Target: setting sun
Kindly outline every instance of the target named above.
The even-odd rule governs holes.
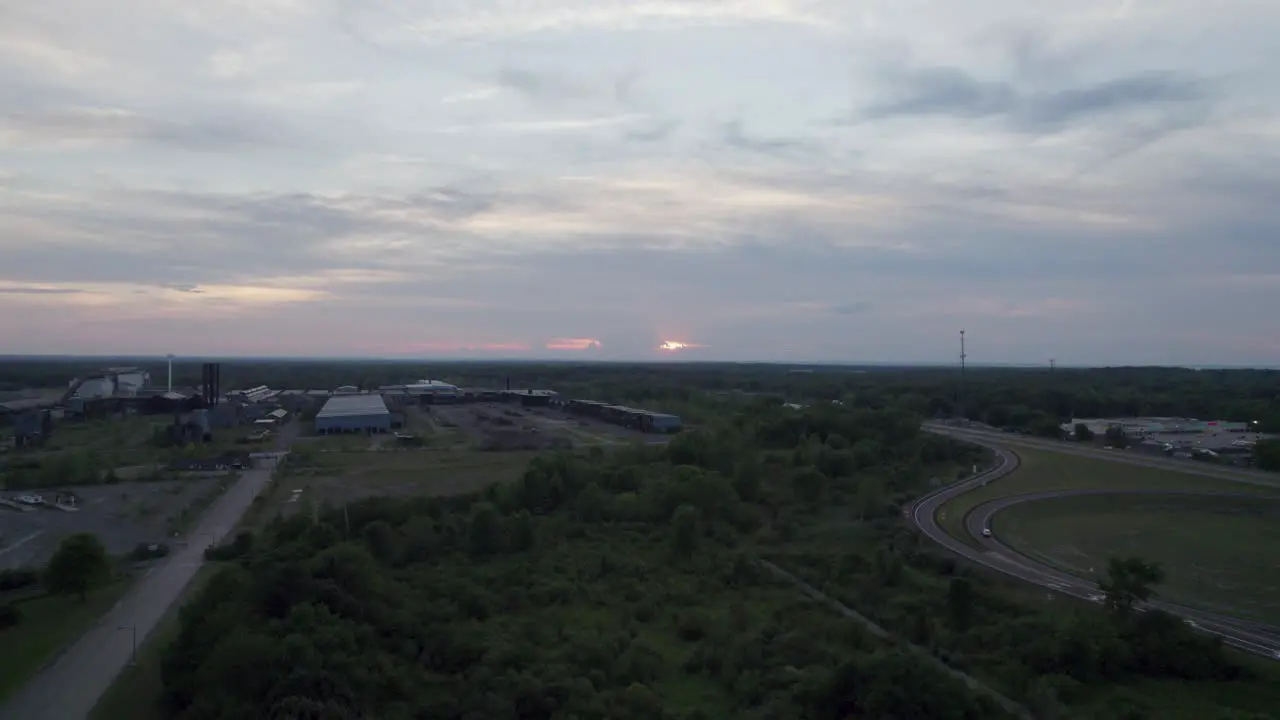
[[[706,346],[669,340],[667,341],[663,341],[658,347],[659,350],[667,352],[677,352],[682,350],[705,347]]]

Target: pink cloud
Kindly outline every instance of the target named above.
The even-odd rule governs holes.
[[[418,343],[402,346],[399,350],[406,352],[442,352],[446,353],[463,352],[524,352],[530,349],[528,344],[513,342],[484,342],[480,343],[452,342],[432,342]]]
[[[600,341],[592,338],[556,338],[547,342],[544,347],[549,350],[564,350],[579,351],[596,350],[600,349],[601,345]]]

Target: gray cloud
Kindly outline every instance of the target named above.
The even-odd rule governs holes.
[[[807,139],[774,137],[759,137],[747,134],[742,119],[735,119],[723,124],[721,128],[721,139],[728,146],[744,150],[768,154],[782,154],[812,151],[816,149],[816,142]]]
[[[0,286],[0,294],[25,295],[51,295],[74,294],[84,293],[84,290],[75,288],[52,288],[30,287],[4,287]]]
[[[555,338],[595,339],[600,359],[648,357],[663,339],[708,345],[700,359],[931,360],[951,356],[954,330],[967,327],[983,360],[1262,362],[1280,356],[1280,324],[1266,309],[1280,302],[1280,253],[1276,253],[1280,98],[1269,74],[1279,58],[1267,30],[1280,24],[1280,9],[1226,0],[1208,16],[1192,3],[1135,4],[1126,19],[1101,18],[1079,3],[1045,2],[1030,20],[1012,0],[991,0],[953,13],[939,0],[916,4],[914,12],[850,12],[848,2],[582,0],[568,10],[502,0],[339,3],[340,16],[312,3],[276,4],[269,18],[211,0],[196,10],[149,3],[150,41],[140,44],[117,12],[80,0],[51,9],[28,3],[0,45],[0,292],[17,311],[0,316],[0,332],[42,353],[83,351],[421,355],[414,347],[525,345],[536,349]],[[860,110],[838,129],[821,123],[849,106]],[[233,81],[217,70],[219,57],[240,69]]]
[[[531,101],[541,103],[560,103],[572,100],[578,100],[589,96],[593,93],[588,87],[560,74],[545,72],[537,72],[526,69],[506,68],[498,73],[495,79],[499,86],[519,93]]]
[[[856,315],[868,312],[874,308],[874,304],[870,301],[864,300],[838,304],[831,307],[830,311],[839,315]]]
[[[668,139],[680,128],[681,121],[673,119],[656,120],[627,131],[623,136],[627,141],[645,143],[659,142]]]
[[[116,142],[152,143],[182,149],[209,152],[245,149],[284,142],[282,136],[259,120],[216,114],[192,120],[177,120],[148,116],[119,108],[103,107],[73,107],[67,108],[12,112],[0,116],[0,133],[14,134],[21,145],[37,147],[44,144]]]
[[[1115,78],[1104,82],[1052,91],[1022,89],[1012,82],[981,80],[958,68],[926,68],[902,73],[892,78],[897,98],[863,108],[854,117],[859,120],[878,120],[910,116],[945,116],[970,119],[1000,118],[1020,132],[1040,133],[1055,132],[1076,124],[1139,109],[1156,107],[1166,111],[1207,105],[1214,97],[1211,86],[1203,80],[1173,72],[1146,72]]]

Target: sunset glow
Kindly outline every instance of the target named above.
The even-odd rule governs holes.
[[[667,352],[677,352],[688,349],[700,348],[706,346],[669,340],[663,342],[658,349]]]

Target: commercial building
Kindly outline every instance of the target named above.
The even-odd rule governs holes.
[[[1252,432],[1256,425],[1248,422],[1208,421],[1191,418],[1157,417],[1140,417],[1134,418],[1094,419],[1076,418],[1063,426],[1064,431],[1073,432],[1076,425],[1082,424],[1089,428],[1095,435],[1103,435],[1110,427],[1119,427],[1128,435],[1134,437],[1143,437],[1163,435],[1191,434],[1242,433]]]
[[[315,431],[320,434],[365,432],[370,433],[386,433],[392,429],[392,418],[391,413],[381,395],[376,394],[336,394],[329,398],[315,418]]]

